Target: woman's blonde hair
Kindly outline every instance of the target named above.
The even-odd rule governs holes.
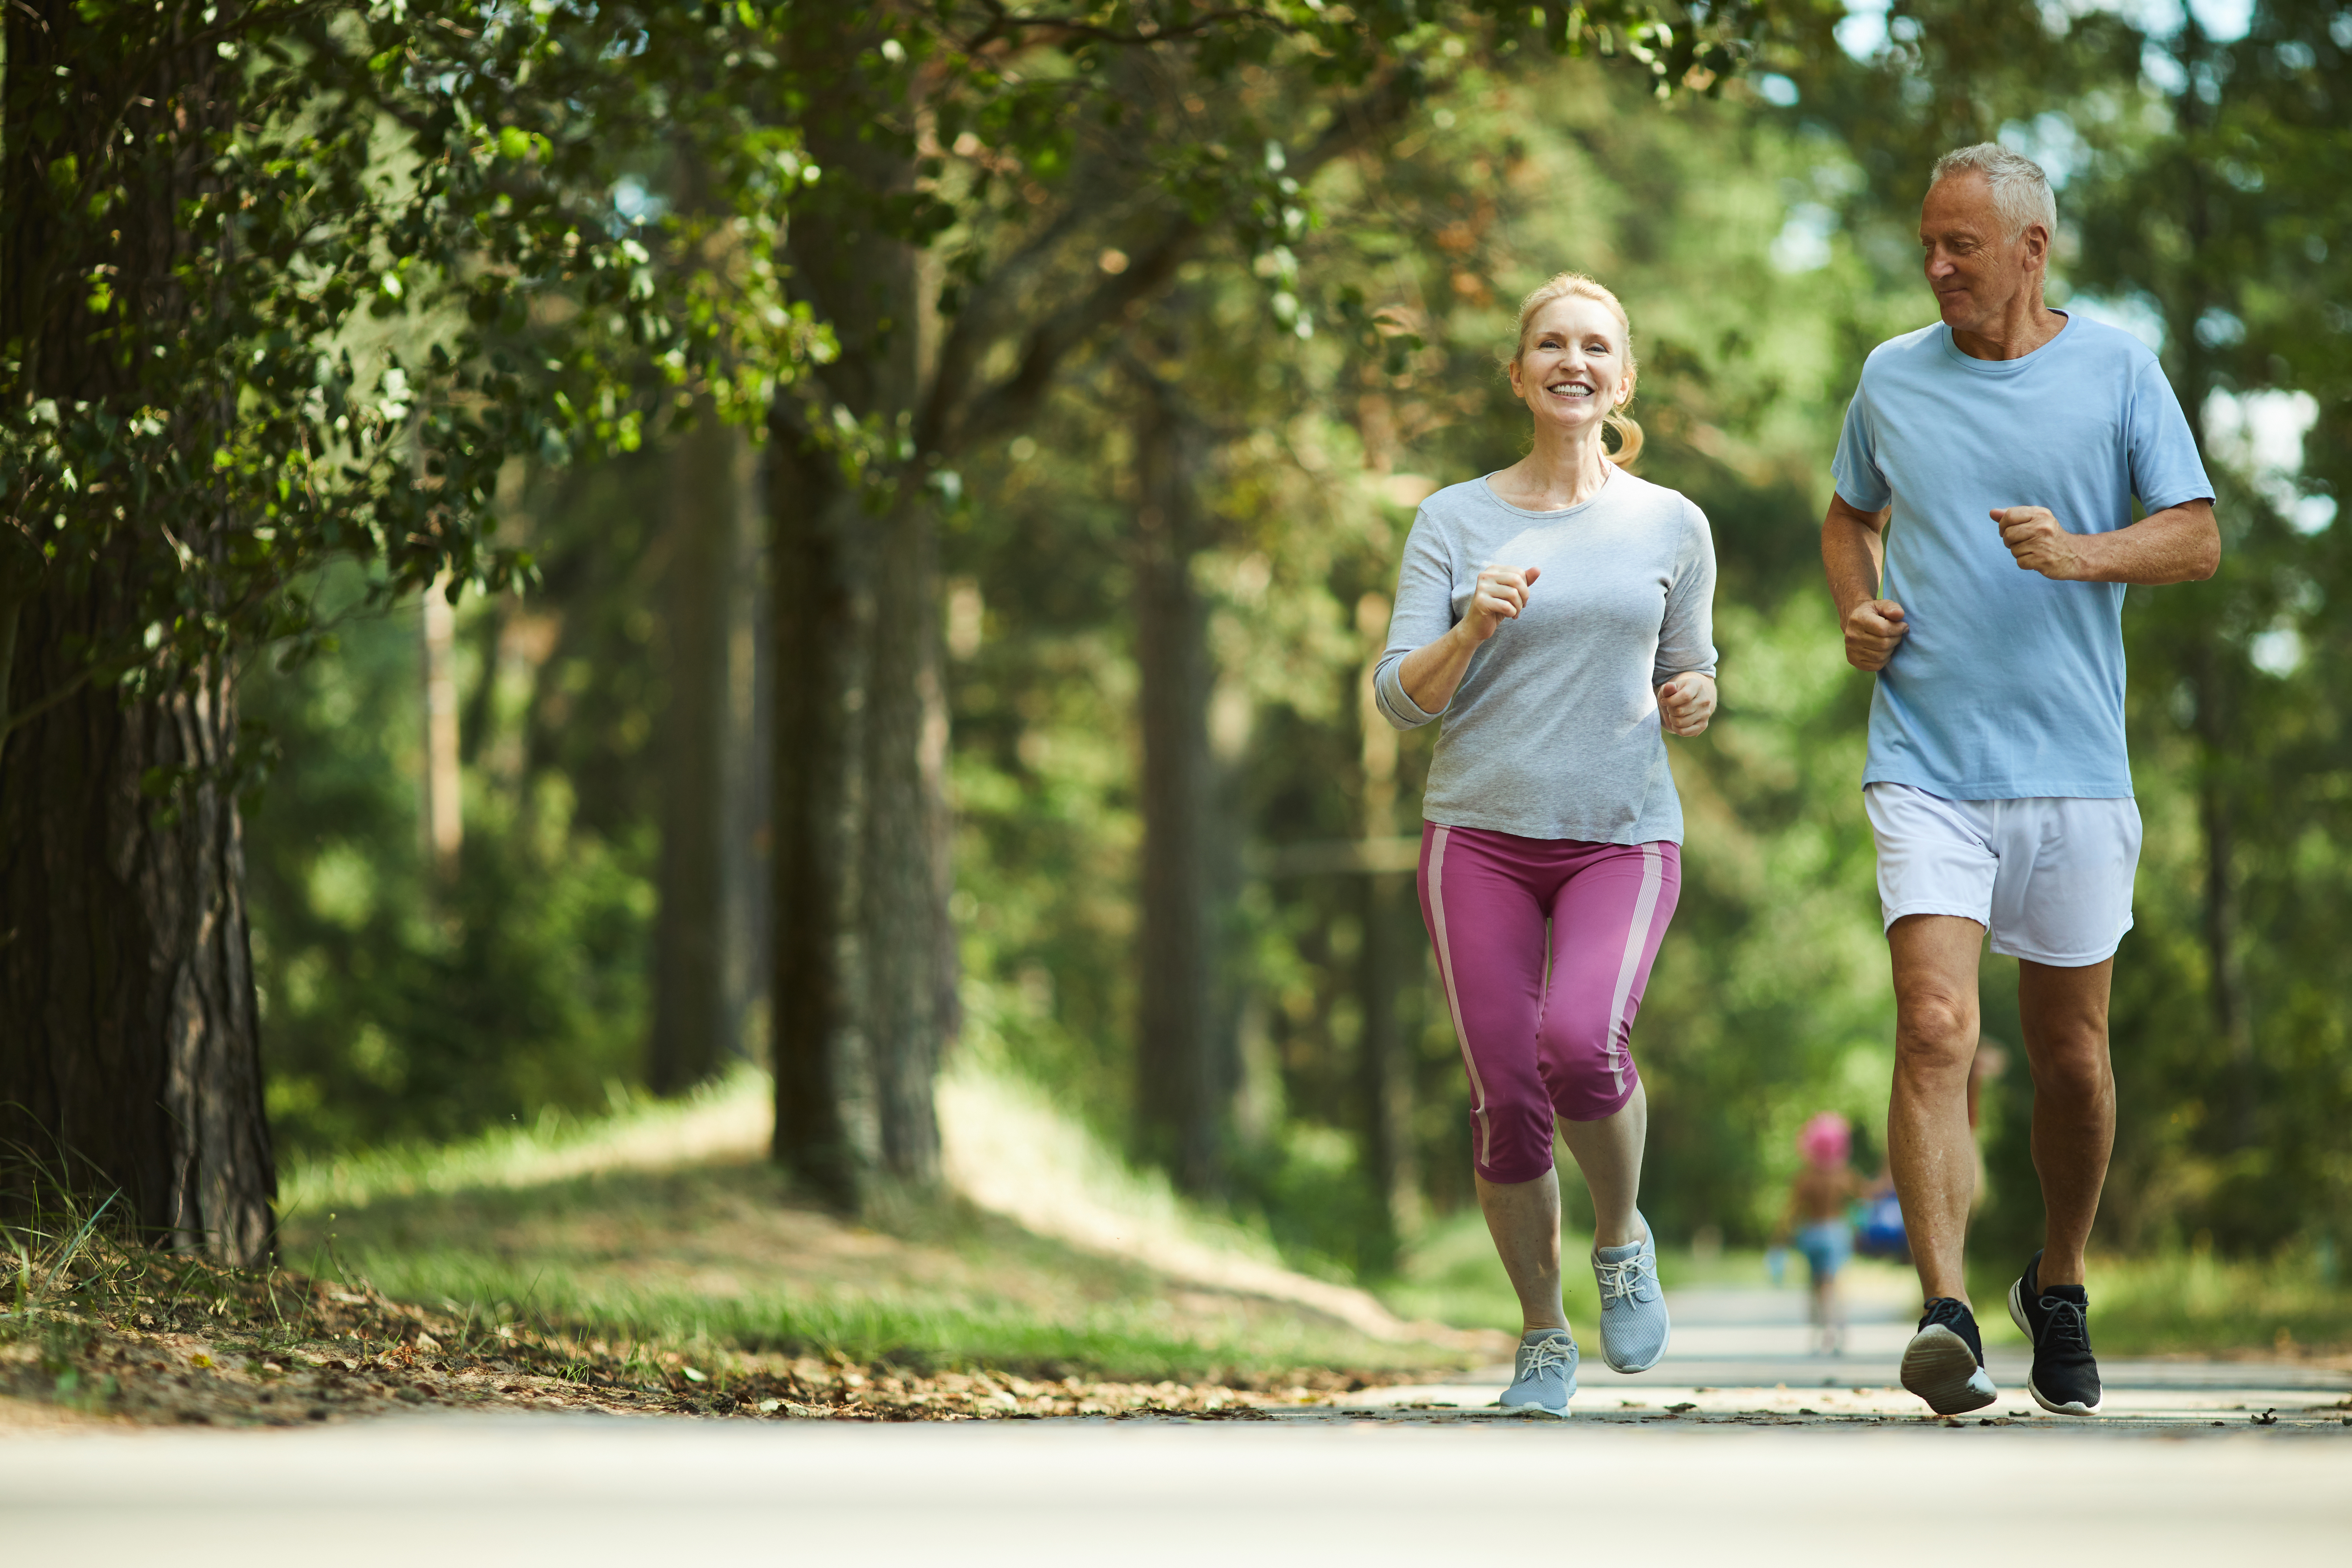
[[[1638,366],[1631,341],[1630,321],[1625,309],[1613,292],[1594,279],[1580,273],[1559,272],[1527,296],[1519,308],[1517,346],[1509,363],[1516,364],[1527,352],[1535,317],[1545,306],[1568,296],[1590,300],[1605,306],[1616,316],[1623,331],[1626,392],[1624,402],[1612,407],[1604,416],[1604,426],[1616,432],[1619,442],[1616,451],[1604,453],[1611,462],[1628,468],[1640,455],[1644,439],[1642,428],[1623,409],[1632,403],[1638,376]]]

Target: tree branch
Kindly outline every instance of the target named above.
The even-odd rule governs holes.
[[[1066,359],[1164,285],[1205,232],[1205,226],[1187,213],[1167,217],[1121,273],[1102,277],[1075,306],[1041,308],[1042,319],[1029,327],[1018,363],[1011,374],[992,384],[978,385],[967,368],[980,357],[977,340],[952,343],[957,357],[952,364],[947,353],[915,426],[919,452],[945,457],[1029,419]],[[1287,163],[1302,185],[1327,163],[1361,146],[1401,120],[1417,100],[1417,85],[1411,74],[1398,69],[1339,111],[1310,146]]]
[[[1188,23],[1171,26],[1164,23],[1147,29],[1117,29],[1066,17],[1054,17],[1011,10],[1000,0],[981,0],[992,18],[987,26],[959,47],[974,55],[999,42],[1008,42],[1042,34],[1126,47],[1145,47],[1198,37],[1229,23],[1253,23],[1295,36],[1303,30],[1298,26],[1256,6],[1242,5],[1202,13]]]

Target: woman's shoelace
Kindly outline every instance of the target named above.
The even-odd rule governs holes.
[[[1563,1337],[1553,1336],[1522,1347],[1525,1363],[1519,1373],[1519,1381],[1528,1381],[1541,1376],[1549,1371],[1572,1366],[1573,1342]]]
[[[1605,1302],[1615,1298],[1635,1298],[1644,1277],[1654,1283],[1656,1277],[1652,1258],[1644,1253],[1619,1262],[1597,1262],[1594,1266],[1601,1300]]]

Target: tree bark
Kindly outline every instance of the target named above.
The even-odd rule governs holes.
[[[1363,1017],[1360,1060],[1366,1168],[1385,1223],[1389,1258],[1374,1260],[1377,1268],[1392,1263],[1397,1240],[1418,1224],[1420,1204],[1418,1173],[1411,1136],[1412,1063],[1403,1040],[1397,1005],[1401,973],[1419,944],[1399,927],[1401,909],[1409,901],[1401,874],[1369,870],[1363,877],[1359,986]],[[1385,596],[1368,593],[1357,605],[1358,628],[1369,644],[1369,656],[1359,676],[1363,839],[1370,844],[1394,835],[1399,738],[1379,711],[1373,681],[1391,606]]]
[[[5,594],[17,610],[1,709],[25,721],[0,740],[0,1152],[20,1158],[0,1185],[0,1202],[29,1204],[46,1171],[94,1198],[109,1194],[152,1242],[236,1262],[261,1261],[272,1247],[275,1169],[263,1103],[234,769],[237,720],[233,669],[216,658],[190,671],[147,669],[148,686],[89,683],[87,648],[136,646],[147,572],[162,568],[136,518],[126,518],[79,552],[42,566],[16,560]],[[5,160],[5,266],[0,266],[0,339],[21,354],[16,394],[133,405],[141,395],[136,352],[101,352],[82,281],[105,264],[127,321],[182,321],[189,306],[174,273],[185,244],[175,214],[207,181],[201,148],[177,116],[220,118],[210,48],[156,51],[130,125],[117,125],[111,106],[86,93],[89,123],[12,122]],[[11,82],[54,70],[61,78],[109,50],[71,5],[45,0],[8,7],[6,43]],[[183,148],[175,163],[126,162],[133,181],[112,234],[80,237],[48,174],[102,160],[119,143]],[[225,518],[184,544],[216,560],[226,548]]]
[[[839,1205],[855,1206],[875,1146],[861,1016],[862,970],[856,878],[866,638],[872,616],[854,508],[832,458],[790,420],[780,420],[770,443],[777,718],[773,725],[775,942],[772,994],[776,1110],[773,1156],[804,1184]]]
[[[2199,742],[2198,803],[2205,860],[2201,931],[2207,950],[2213,1025],[2231,1065],[2227,1124],[2231,1145],[2248,1148],[2256,1140],[2259,1090],[2252,1010],[2240,947],[2233,764],[2238,749],[2231,730],[2237,705],[2223,666],[2222,630],[2210,612],[2197,619],[2180,649],[2195,702],[2194,732]],[[2205,405],[2219,383],[2219,366],[2197,333],[2215,291],[2206,282],[2203,260],[2214,226],[2206,170],[2192,158],[2183,160],[2179,195],[2189,245],[2183,287],[2167,322],[2179,368],[2182,408],[2200,455],[2208,455]],[[2210,54],[2210,41],[2193,14],[2185,14],[2173,50],[2183,68],[2195,75]],[[2210,114],[2193,90],[2174,95],[2176,132],[2193,149]],[[2213,590],[2186,589],[2220,606]]]
[[[931,1086],[955,1020],[945,785],[947,724],[938,649],[936,519],[918,473],[899,468],[888,490],[868,489],[845,472],[845,456],[812,433],[798,390],[785,392],[773,413],[770,493],[775,635],[775,949],[772,1002],[777,1100],[774,1155],[809,1186],[845,1206],[858,1204],[873,1176],[921,1185],[937,1180],[940,1144]],[[916,248],[877,222],[878,205],[913,186],[911,153],[869,134],[871,105],[847,85],[815,93],[806,119],[809,150],[828,173],[819,198],[796,216],[789,245],[797,285],[834,329],[843,353],[819,374],[822,398],[868,432],[867,459],[888,473],[895,429],[919,401],[923,302]],[[811,14],[797,45],[804,59],[846,58],[863,44],[855,16]]]
[[[655,994],[647,1081],[656,1094],[677,1094],[713,1076],[732,1049],[727,963],[726,858],[749,847],[730,841],[727,781],[731,585],[736,582],[734,448],[740,438],[707,406],[672,450],[664,603],[667,693],[662,716],[661,838],[656,874],[658,906],[655,933]]]
[[[1132,561],[1142,756],[1140,795],[1144,830],[1140,891],[1137,1114],[1139,1145],[1188,1192],[1211,1195],[1223,1186],[1227,1079],[1218,968],[1213,826],[1214,781],[1207,720],[1210,679],[1205,606],[1192,579],[1192,559],[1205,542],[1197,487],[1206,458],[1206,435],[1168,384],[1139,371],[1140,408],[1136,434],[1136,521]]]
[[[0,759],[0,1138],[71,1187],[94,1195],[119,1190],[119,1204],[151,1242],[240,1263],[263,1260],[272,1246],[275,1168],[262,1101],[257,1013],[244,900],[241,824],[227,776],[237,722],[232,679],[215,667],[201,671],[193,689],[122,703],[113,691],[85,689],[10,737]],[[79,673],[66,647],[122,605],[115,594],[74,604],[51,592],[25,606],[13,679],[18,704],[58,688]],[[35,1171],[18,1170],[9,1199],[26,1203]]]
[[[446,898],[456,886],[463,841],[461,729],[455,663],[455,614],[446,596],[446,574],[429,586],[420,599],[425,756],[423,838],[436,892]]]
[[[771,810],[774,705],[772,683],[773,653],[767,559],[762,535],[765,504],[762,456],[745,432],[733,432],[732,573],[728,610],[726,754],[721,790],[727,847],[720,863],[724,980],[729,1015],[723,1029],[728,1048],[765,1063],[771,1057],[767,1011],[772,937],[770,921],[772,889]]]

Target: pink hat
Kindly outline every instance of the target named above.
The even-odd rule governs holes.
[[[1811,1118],[1800,1132],[1797,1142],[1800,1151],[1808,1161],[1818,1166],[1828,1167],[1845,1163],[1851,1152],[1851,1133],[1847,1120],[1838,1113],[1824,1110]]]

